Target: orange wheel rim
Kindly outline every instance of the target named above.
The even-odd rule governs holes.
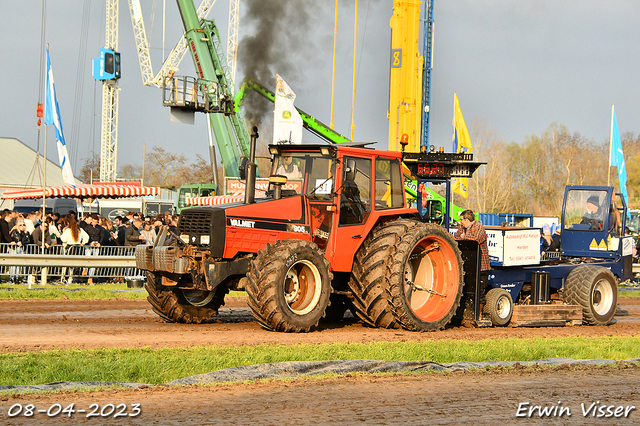
[[[423,239],[414,247],[405,266],[404,276],[405,280],[404,290],[408,305],[416,316],[426,322],[438,321],[448,313],[454,305],[460,286],[460,280],[458,260],[455,250],[444,238],[431,236]]]

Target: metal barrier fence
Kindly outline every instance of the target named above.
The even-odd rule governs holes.
[[[87,281],[115,281],[121,279],[144,277],[144,273],[136,268],[135,255],[135,247],[107,246],[103,247],[54,245],[47,249],[34,245],[19,247],[9,244],[0,244],[0,279],[15,281],[40,281],[44,283],[54,281],[68,283],[74,281],[78,282]]]

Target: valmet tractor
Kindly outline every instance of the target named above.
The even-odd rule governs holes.
[[[626,240],[608,235],[609,217],[603,209],[601,228],[594,230],[578,223],[577,203],[590,194],[579,188],[568,189],[565,199],[561,256],[550,265],[540,264],[540,252],[523,253],[524,244],[511,244],[536,235],[538,245],[540,233],[529,230],[526,238],[505,229],[502,247],[491,249],[497,263],[488,276],[490,289],[480,288],[479,246],[473,241],[457,242],[442,223],[448,223],[447,210],[432,204],[426,209],[430,215],[420,220],[415,209],[407,208],[403,186],[402,161],[421,179],[449,180],[453,176],[470,176],[481,163],[473,163],[471,155],[436,153],[412,154],[373,150],[362,144],[316,145],[269,145],[273,157],[270,185],[266,198],[254,199],[255,170],[254,157],[257,128],[253,130],[250,159],[242,164],[247,183],[244,203],[185,209],[180,216],[177,236],[164,226],[153,247],[141,245],[136,248],[137,267],[146,271],[148,298],[154,311],[168,322],[203,323],[216,314],[229,290],[246,290],[251,313],[265,329],[287,332],[306,332],[316,327],[322,319],[339,320],[348,308],[368,326],[425,331],[442,329],[453,320],[471,319],[477,324],[506,325],[515,307],[539,304],[558,311],[562,322],[567,306],[581,310],[588,324],[607,324],[615,312],[617,297],[616,277],[625,280],[632,270]],[[613,191],[606,188],[589,190],[600,196],[599,203],[607,212]],[[591,238],[597,241],[597,249],[593,249]],[[546,321],[553,315],[544,312]]]
[[[287,332],[306,332],[317,326],[322,317],[340,318],[348,308],[367,324],[380,327],[402,326],[414,330],[434,330],[443,328],[455,314],[462,294],[463,276],[461,255],[451,234],[440,225],[422,222],[415,217],[416,210],[406,207],[401,164],[402,153],[369,149],[362,144],[318,145],[271,145],[269,149],[273,157],[270,188],[266,198],[254,199],[255,166],[252,160],[257,132],[254,127],[250,160],[243,166],[246,171],[247,185],[244,203],[186,209],[181,213],[176,237],[163,228],[154,247],[141,245],[136,248],[137,267],[147,272],[146,287],[153,310],[167,322],[206,323],[217,312],[229,290],[246,290],[251,313],[265,329]]]

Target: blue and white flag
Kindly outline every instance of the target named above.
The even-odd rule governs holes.
[[[623,195],[625,202],[628,207],[628,201],[629,201],[626,187],[627,175],[620,134],[615,113],[614,106],[612,106],[611,132],[610,149],[610,166],[617,166],[620,190]]]
[[[44,125],[54,125],[56,134],[57,146],[58,153],[62,174],[63,181],[75,187],[75,182],[64,137],[59,108],[55,88],[54,80],[49,57],[49,52],[47,47],[47,67],[46,90],[45,113]]]

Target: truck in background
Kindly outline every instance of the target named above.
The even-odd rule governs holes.
[[[45,212],[58,213],[63,216],[72,210],[77,212],[79,209],[79,205],[77,200],[72,198],[47,198],[45,202]],[[41,198],[36,199],[20,199],[13,201],[13,205],[6,208],[21,213],[29,213],[37,211],[42,208],[43,202]]]
[[[128,212],[142,213],[143,215],[152,217],[169,212],[175,214],[175,205],[173,199],[162,199],[138,197],[139,198],[115,199],[105,199],[95,200],[91,203],[83,203],[81,211],[84,214],[96,213],[110,220],[114,220],[116,216],[120,216],[124,217]]]

